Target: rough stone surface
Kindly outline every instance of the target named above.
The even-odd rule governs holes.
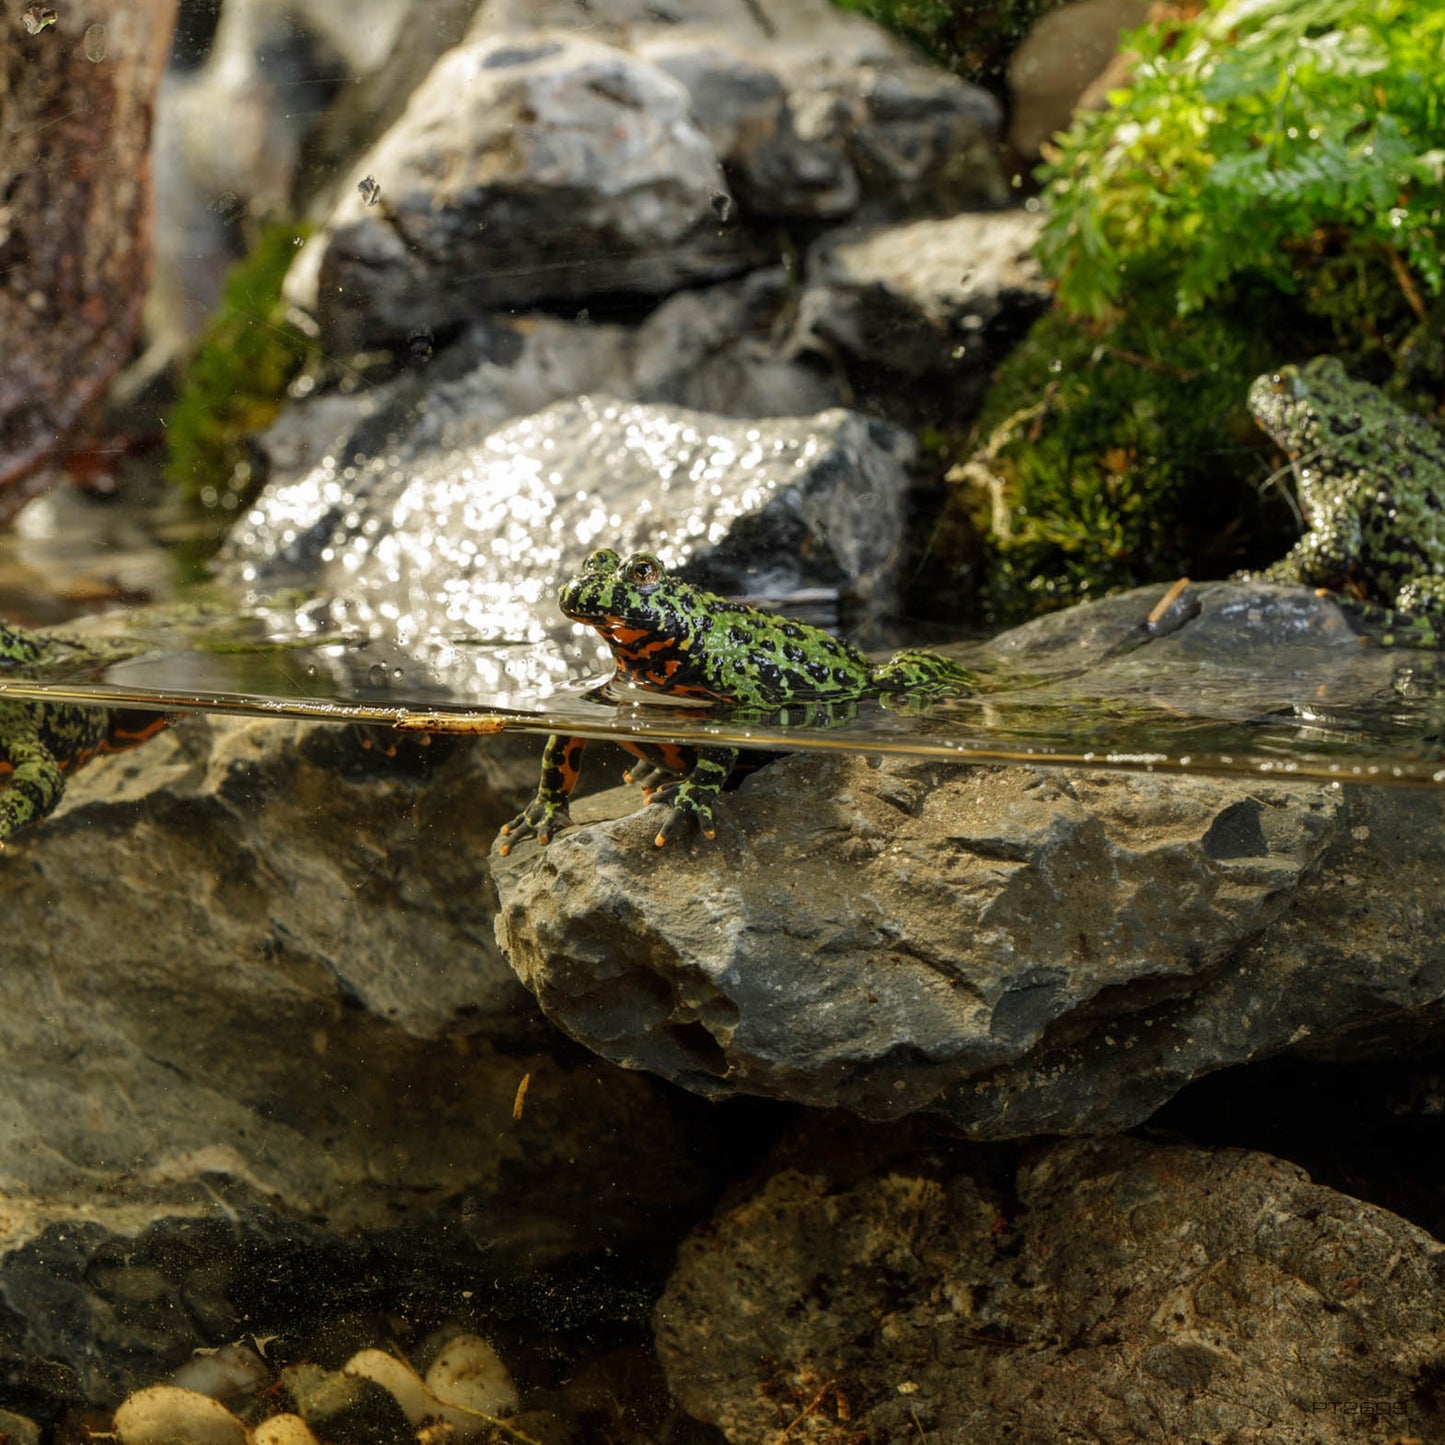
[[[1344,790],[1327,784],[1004,768],[808,754],[769,765],[721,804],[717,842],[657,851],[653,818],[617,815],[637,802],[623,790],[594,800],[577,818],[612,818],[491,860],[501,899],[497,937],[550,1018],[607,1059],[656,1071],[712,1097],[748,1092],[889,1118],[920,1110],[942,1115],[977,1139],[1126,1127],[1141,1121],[1197,1076],[1292,1048],[1367,1053],[1438,1038],[1445,992],[1445,915],[1435,883],[1445,857],[1441,792]],[[1389,690],[1397,659],[1360,647],[1333,609],[1305,591],[1211,585],[1199,621],[1093,674],[1131,612],[1142,617],[1151,598],[1123,598],[1031,625],[992,644],[992,654],[1020,668],[1074,665],[1055,707],[1093,696],[1149,703],[1138,737],[1161,747],[1163,718],[1185,725],[1201,705],[1201,667],[1217,662],[1202,695],[1216,718],[1267,719],[1302,685],[1276,651],[1295,632],[1309,638],[1310,707]]]
[[[459,1290],[498,1283],[599,1250],[651,1249],[660,1219],[699,1205],[709,1184],[697,1153],[700,1126],[649,1081],[580,1057],[543,1024],[490,943],[491,907],[480,872],[486,845],[521,790],[503,747],[456,755],[422,783],[392,768],[356,764],[346,732],[293,724],[189,719],[138,752],[95,763],[73,779],[59,814],[0,854],[0,910],[7,924],[0,994],[0,1379],[79,1399],[115,1398],[205,1346],[237,1337],[266,1279],[293,1278],[294,1292],[270,1297],[271,1311],[316,1309],[336,1290],[379,1288],[439,1260]],[[530,1076],[521,1115],[513,1117],[519,1087]]]
[[[985,373],[991,368],[967,354],[971,348],[988,355],[991,330],[1002,320],[1010,343],[1048,304],[1049,288],[1031,254],[1043,215],[1019,210],[954,216],[882,228],[862,234],[839,232],[819,243],[811,253],[791,345],[835,348],[851,358],[913,378],[939,371]]]
[[[492,701],[598,670],[605,654],[595,634],[580,637],[552,606],[558,585],[595,547],[653,551],[703,585],[740,594],[773,595],[814,588],[849,592],[870,608],[886,612],[894,601],[911,439],[890,425],[837,409],[808,418],[745,422],[670,407],[631,405],[603,397],[580,397],[498,429],[472,448],[441,453],[421,443],[350,465],[345,454],[328,458],[301,481],[270,487],[231,539],[235,573],[260,597],[302,588],[309,597],[291,631],[334,625],[417,649],[452,686]],[[452,645],[480,639],[510,643],[510,655]]]
[[[712,847],[658,851],[650,845],[655,822],[635,816],[564,833],[543,852],[492,858],[502,902],[497,932],[515,968],[556,1024],[609,1059],[655,1071],[713,1097],[747,1091],[888,1118],[919,1110],[940,1111],[983,1138],[1134,1123],[1184,1081],[1155,1051],[1145,1021],[1168,1000],[1219,987],[1228,959],[1287,906],[1306,871],[1341,830],[1340,799],[1326,790],[1174,779],[792,756],[751,779]]]
[[[460,316],[497,307],[618,292],[664,293],[679,285],[733,274],[757,258],[749,235],[719,225],[719,208],[731,202],[714,150],[691,117],[687,93],[673,77],[614,48],[575,35],[511,36],[456,48],[443,57],[412,97],[403,119],[362,159],[356,181],[370,174],[382,188],[381,201],[371,206],[355,189],[345,192],[317,249],[315,303],[332,344],[357,344],[368,334],[403,338],[416,327],[452,325]]]
[[[1301,1170],[1260,1153],[1198,1150],[1120,1138],[1055,1144],[1030,1156],[1014,1178],[975,1155],[928,1148],[850,1174],[836,1149],[795,1158],[693,1235],[655,1312],[659,1350],[682,1405],[736,1442],[897,1445],[929,1438],[965,1445],[1211,1441],[1219,1444],[1352,1445],[1363,1438],[1435,1440],[1444,1428],[1437,1365],[1445,1340],[1445,1246],[1397,1216],[1311,1183]]]

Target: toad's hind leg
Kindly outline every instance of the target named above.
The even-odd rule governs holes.
[[[738,749],[721,747],[698,748],[696,761],[686,778],[661,784],[649,796],[649,805],[664,803],[671,809],[653,840],[660,848],[694,821],[705,838],[714,838],[712,804],[732,773],[738,757]]]
[[[1445,578],[1427,576],[1407,582],[1399,590],[1392,606],[1384,606],[1320,589],[1320,595],[1334,601],[1355,630],[1379,646],[1445,651]]]
[[[20,829],[43,820],[58,806],[64,787],[64,776],[59,763],[37,737],[11,738],[7,748],[10,771],[6,789],[0,796],[0,847],[4,847],[4,841]]]
[[[873,684],[881,695],[906,693],[927,697],[960,697],[969,695],[976,689],[977,675],[948,658],[925,650],[904,650],[875,667],[872,676]]]

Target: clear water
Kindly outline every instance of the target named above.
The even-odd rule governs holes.
[[[1255,647],[1222,663],[1144,650],[1102,665],[1031,674],[982,641],[941,648],[978,674],[975,694],[889,708],[875,702],[763,712],[677,701],[614,687],[605,671],[566,687],[487,689],[484,679],[507,677],[519,646],[533,652],[537,644],[477,643],[467,648],[468,671],[401,654],[371,639],[336,639],[322,643],[268,642],[259,636],[260,623],[234,619],[140,626],[112,661],[79,662],[48,672],[0,677],[0,696],[365,724],[408,731],[483,737],[511,732],[678,741],[771,750],[865,753],[974,762],[998,762],[1433,787],[1445,786],[1445,658],[1426,652],[1340,654],[1338,647]]]

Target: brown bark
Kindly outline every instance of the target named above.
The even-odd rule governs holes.
[[[0,10],[0,524],[40,485],[37,470],[56,444],[63,441],[130,356],[149,279],[150,237],[150,138],[157,86],[168,55],[177,0],[51,0],[57,18],[31,34],[17,3]]]

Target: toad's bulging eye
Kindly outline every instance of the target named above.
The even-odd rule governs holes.
[[[617,553],[608,548],[602,548],[594,551],[588,555],[583,564],[582,570],[584,574],[610,573],[615,571],[620,560]]]
[[[662,575],[662,567],[657,558],[645,554],[632,558],[627,565],[625,573],[628,583],[639,586],[650,586],[659,581]]]

